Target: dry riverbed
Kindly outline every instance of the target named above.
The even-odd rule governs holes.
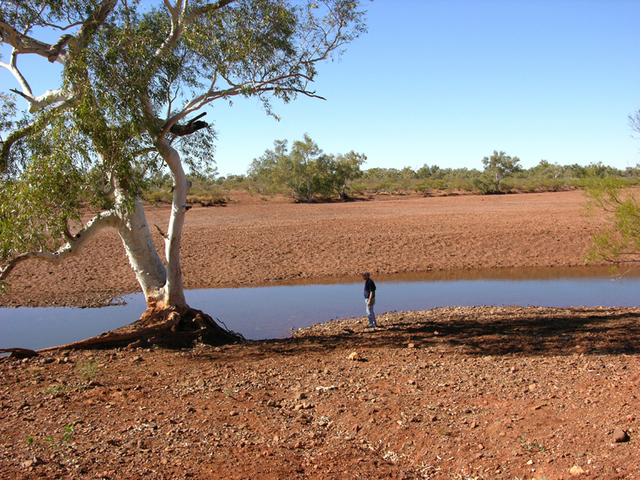
[[[0,478],[235,478],[562,479],[578,478],[639,479],[640,309],[473,307],[380,314],[378,330],[364,329],[365,318],[332,321],[295,332],[293,338],[218,347],[200,345],[188,350],[131,347],[123,349],[49,352],[30,359],[0,359]],[[295,205],[250,198],[223,208],[190,210],[183,249],[185,282],[189,286],[252,285],[271,281],[354,275],[367,268],[375,274],[436,269],[580,265],[591,234],[603,218],[583,216],[583,198],[579,192],[484,197],[466,196],[435,198],[407,197],[327,205]],[[116,236],[107,231],[81,257],[58,269],[42,264],[20,265],[10,296],[3,297],[3,305],[93,305],[137,289]],[[148,222],[160,224],[167,211],[152,208]]]

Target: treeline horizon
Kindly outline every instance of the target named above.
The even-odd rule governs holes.
[[[522,168],[518,157],[510,157],[501,151],[483,159],[484,169],[448,168],[426,164],[416,169],[407,166],[401,169],[374,167],[367,169],[360,169],[367,156],[352,151],[345,155],[324,155],[306,134],[304,141],[294,142],[290,152],[285,141],[275,142],[277,148],[266,151],[262,157],[255,159],[245,174],[218,176],[191,175],[192,186],[188,201],[192,204],[210,205],[225,203],[231,190],[242,190],[267,197],[281,194],[300,202],[344,200],[375,194],[403,194],[418,193],[425,196],[454,194],[460,192],[483,195],[494,194],[547,192],[584,188],[591,178],[616,178],[624,185],[630,186],[640,184],[640,165],[621,169],[598,162],[584,166],[577,164],[561,165],[543,160],[533,167]],[[164,177],[153,179],[146,190],[145,199],[154,202],[170,202],[170,179]]]

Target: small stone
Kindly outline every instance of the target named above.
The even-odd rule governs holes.
[[[320,392],[324,392],[337,389],[338,388],[336,385],[332,385],[330,386],[320,386],[316,387],[316,390]]]
[[[416,347],[415,343],[409,343],[407,346],[407,348],[412,349],[416,348]]]
[[[43,460],[37,457],[34,457],[21,463],[22,468],[30,468],[34,466],[41,465],[45,463]]]
[[[140,355],[136,355],[131,359],[131,363],[135,363],[142,362],[143,360],[143,359]]]
[[[128,350],[132,350],[137,348],[141,346],[142,344],[141,340],[137,340],[127,345],[127,347],[124,347]]]
[[[139,439],[137,442],[137,445],[138,449],[143,450],[147,450],[149,449],[146,443],[143,439]]]
[[[303,392],[298,392],[297,394],[296,392],[295,399],[298,400],[302,400],[307,398],[306,394]]]
[[[350,353],[348,358],[352,361],[361,361],[362,359],[361,355],[354,351],[355,352]]]
[[[579,476],[585,473],[584,469],[583,469],[579,466],[576,465],[572,467],[571,468],[569,473],[574,476]]]
[[[630,438],[626,431],[618,427],[616,427],[614,431],[613,437],[614,443],[622,443],[627,442],[631,439]]]
[[[202,378],[201,378],[196,382],[196,386],[201,388],[206,386],[206,381]]]

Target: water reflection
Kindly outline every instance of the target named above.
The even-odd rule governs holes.
[[[552,268],[438,272],[374,277],[378,287],[376,312],[417,310],[449,306],[506,305],[563,307],[576,306],[636,306],[640,284],[640,271],[631,273],[622,281],[612,281],[609,269],[605,268]],[[248,339],[280,338],[289,335],[291,330],[336,318],[360,317],[364,315],[361,278],[350,277],[306,284],[283,284],[255,287],[188,290],[186,294],[189,304],[222,320],[228,328],[241,333]],[[79,340],[125,325],[138,318],[144,307],[144,300],[141,294],[124,297],[128,305],[94,309],[60,308],[32,308],[0,309],[0,348],[20,347],[37,349]]]

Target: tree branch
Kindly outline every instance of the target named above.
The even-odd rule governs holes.
[[[61,50],[69,41],[71,36],[67,34],[62,36],[60,40],[53,45],[40,41],[19,32],[6,22],[0,21],[0,38],[2,42],[11,45],[18,53],[35,54],[45,57],[52,63],[56,61],[65,65],[68,58],[67,54]]]
[[[32,95],[24,93],[14,89],[9,90],[21,96],[30,104],[29,113],[34,113],[44,107],[63,101],[72,99],[73,95],[69,92],[62,89],[56,90],[49,90],[39,97],[35,97]]]
[[[81,252],[85,245],[91,241],[99,231],[111,227],[115,228],[120,219],[115,211],[112,210],[107,212],[102,212],[88,222],[79,232],[72,236],[68,231],[64,234],[67,238],[67,243],[57,251],[52,253],[48,252],[31,252],[20,255],[14,258],[0,269],[0,281],[4,281],[15,267],[26,260],[33,259],[43,260],[58,266],[63,260],[77,255]]]
[[[208,127],[208,123],[204,121],[197,121],[201,118],[207,113],[205,112],[192,119],[185,125],[180,125],[175,123],[170,127],[169,131],[177,136],[184,136],[192,134],[201,129]]]
[[[219,0],[218,2],[207,4],[195,9],[189,15],[185,17],[185,22],[189,23],[198,17],[203,15],[220,9],[238,0]]]
[[[10,65],[0,62],[0,66],[9,69],[22,87],[23,92],[13,91],[25,98],[30,105],[29,112],[33,113],[44,107],[73,98],[73,94],[63,89],[49,90],[39,97],[35,97],[28,83],[17,67],[17,54],[35,54],[47,58],[49,62],[53,63],[57,61],[66,67],[69,59],[69,53],[66,47],[70,43],[79,49],[84,48],[89,38],[114,9],[118,0],[104,0],[99,6],[96,11],[87,17],[75,37],[69,34],[63,34],[53,46],[40,41],[19,32],[7,23],[0,21],[0,41],[13,47]]]
[[[83,22],[82,26],[75,37],[71,40],[79,50],[83,50],[90,37],[94,34],[98,27],[102,24],[115,8],[119,0],[103,0],[98,9]]]
[[[177,0],[175,6],[172,6],[169,0],[164,0],[165,5],[169,11],[171,16],[171,31],[160,46],[155,50],[154,59],[162,58],[168,50],[170,50],[179,40],[185,27],[198,17],[205,14],[218,10],[238,0],[220,0],[214,3],[207,4],[195,9],[189,14],[186,13],[188,6],[188,0]]]
[[[166,240],[168,240],[169,236],[164,232],[162,230],[157,224],[154,224],[154,225],[161,236],[162,237]]]
[[[75,97],[72,97],[49,110],[46,115],[36,119],[35,121],[9,134],[5,140],[0,143],[0,172],[7,170],[10,150],[14,143],[35,132],[40,131],[49,124],[48,114],[58,113],[70,107],[75,101]]]
[[[11,55],[10,65],[1,64],[6,68],[9,69],[14,76],[20,84],[24,92],[29,93],[27,94],[32,95],[32,91],[30,85],[22,74],[19,70],[17,66],[17,60],[18,52],[13,48]]]

